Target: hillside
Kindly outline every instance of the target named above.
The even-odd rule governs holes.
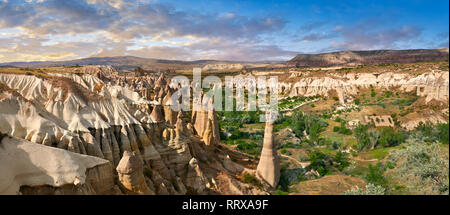
[[[287,65],[301,67],[317,67],[340,66],[374,65],[381,64],[409,63],[431,61],[449,60],[449,49],[417,49],[415,50],[381,50],[359,51],[348,51],[314,54],[300,54],[289,61],[286,62]]]
[[[276,61],[275,62],[267,61],[254,62],[236,61],[208,60],[185,61],[179,60],[171,60],[148,58],[144,58],[132,56],[118,56],[116,57],[92,57],[66,61],[46,61],[24,62],[14,62],[0,63],[0,67],[21,67],[38,68],[60,66],[73,66],[96,65],[110,65],[122,69],[131,69],[139,66],[146,70],[189,70],[195,67],[201,68],[206,66],[209,67],[218,67],[215,65],[221,65],[226,68],[227,65],[240,64],[248,65],[253,64],[257,66],[261,64],[273,64],[284,63]]]

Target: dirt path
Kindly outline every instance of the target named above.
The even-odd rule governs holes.
[[[293,161],[297,164],[301,166],[303,168],[307,168],[305,167],[309,166],[310,162],[301,162],[296,159],[284,154],[280,154],[282,158],[283,157],[284,157]]]
[[[365,160],[358,157],[352,157],[351,159],[363,162],[372,162],[379,161],[379,159],[375,159]]]
[[[294,110],[305,105],[321,100],[319,99],[314,99],[310,101],[308,101],[306,102],[298,105],[294,107],[293,108],[280,110],[280,112],[284,113],[285,112],[289,112]]]

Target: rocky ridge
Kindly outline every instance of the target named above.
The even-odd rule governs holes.
[[[80,155],[87,159],[99,159],[101,165],[108,163],[112,168],[107,171],[113,181],[109,187],[109,191],[96,192],[91,189],[83,189],[83,194],[200,194],[228,192],[228,188],[218,187],[217,176],[225,177],[232,181],[231,186],[245,186],[237,179],[245,168],[245,162],[240,164],[233,162],[245,159],[241,155],[235,153],[230,149],[219,146],[218,124],[214,112],[201,111],[192,113],[194,119],[189,119],[181,112],[175,112],[168,108],[167,99],[174,90],[169,85],[169,81],[164,74],[135,77],[122,76],[112,67],[89,66],[78,68],[76,72],[66,71],[62,73],[48,74],[38,77],[32,75],[0,74],[0,106],[2,110],[0,116],[0,131],[17,139],[23,145],[29,141],[38,145],[58,149],[61,154]],[[7,193],[18,192],[26,188],[26,194],[39,194],[45,192],[55,194],[59,187],[72,186],[75,182],[68,180],[59,184],[42,181],[38,183],[14,183],[0,188]],[[243,193],[265,193],[262,188],[251,186]],[[0,162],[2,168],[11,171],[5,162]],[[237,167],[230,172],[229,166]],[[94,178],[92,183],[101,183]],[[224,159],[231,156],[234,161]],[[87,169],[96,167],[92,164]]]

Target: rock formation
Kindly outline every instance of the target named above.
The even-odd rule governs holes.
[[[202,137],[205,142],[206,145],[210,145],[220,143],[220,136],[218,122],[216,114],[214,110],[213,109],[208,111],[203,105],[201,111],[193,111],[192,116],[192,120],[194,129],[196,134]]]
[[[124,193],[129,194],[154,194],[147,185],[145,179],[143,172],[143,164],[141,160],[137,158],[136,153],[134,152],[125,151],[116,169],[119,177],[120,186],[124,191]]]
[[[266,124],[265,129],[263,146],[259,162],[257,168],[257,175],[263,179],[266,182],[273,188],[277,187],[280,177],[280,165],[278,156],[273,138],[273,122],[268,121]]]
[[[30,142],[12,137],[3,137],[0,141],[0,194],[16,194],[20,193],[29,194],[117,194],[114,183],[114,176],[111,163],[107,160],[91,156],[83,155],[56,148]]]

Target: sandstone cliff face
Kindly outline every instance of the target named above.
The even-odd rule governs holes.
[[[407,63],[442,60],[449,60],[449,49],[444,49],[426,50],[420,49],[418,50],[386,50],[364,51],[348,51],[319,54],[299,54],[291,60],[285,63],[290,66],[309,67],[345,66],[367,65],[384,64]]]
[[[423,73],[419,75],[404,73],[396,73],[390,72],[380,73],[349,73],[345,74],[339,73],[331,73],[324,77],[316,77],[294,78],[286,80],[279,84],[280,93],[290,96],[308,96],[321,95],[328,96],[330,91],[336,91],[341,103],[345,103],[345,97],[349,95],[355,95],[359,93],[359,88],[369,88],[370,86],[383,89],[391,89],[398,88],[398,90],[406,92],[413,92],[422,97],[425,97],[425,102],[427,103],[433,100],[444,103],[448,103],[449,99],[449,94],[448,90],[449,84],[449,73],[441,71]]]
[[[358,95],[362,89],[368,89],[372,87],[377,91],[381,90],[385,90],[393,92],[404,92],[414,94],[420,97],[418,101],[419,105],[438,106],[442,108],[448,107],[449,101],[449,75],[448,71],[433,70],[431,71],[418,73],[398,72],[367,72],[363,73],[351,72],[347,73],[343,72],[330,72],[325,75],[316,75],[312,72],[307,74],[297,73],[292,73],[290,77],[279,83],[279,93],[288,97],[301,96],[312,96],[319,95],[331,98],[331,97],[338,96],[340,104],[352,103],[353,97]],[[441,113],[427,114],[427,118],[410,121],[401,122],[402,127],[413,130],[420,121],[429,121],[435,123],[449,121],[444,119]]]

